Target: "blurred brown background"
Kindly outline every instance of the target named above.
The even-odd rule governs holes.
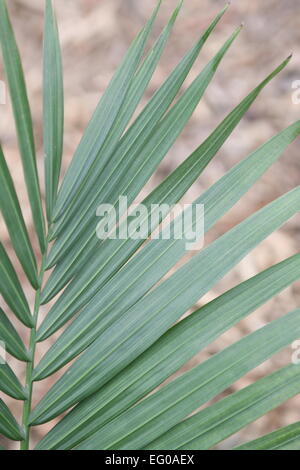
[[[245,28],[231,49],[186,129],[149,184],[148,189],[154,186],[192,152],[230,110],[262,79],[292,51],[294,55],[290,65],[267,87],[224,147],[190,191],[188,199],[193,199],[220,177],[238,161],[281,129],[300,117],[300,106],[292,103],[292,82],[300,79],[300,0],[270,0],[263,2],[259,0],[235,0],[218,27],[204,48],[187,84],[212,56],[236,26],[245,21]],[[57,0],[56,4],[63,54],[65,81],[65,132],[64,169],[68,163],[97,102],[130,42],[142,26],[155,4],[155,0]],[[35,127],[39,172],[43,175],[41,74],[42,60],[43,0],[9,0],[9,6],[23,60]],[[206,243],[223,233],[257,209],[300,183],[299,141],[290,147],[284,156],[207,236]],[[224,0],[186,0],[170,41],[146,94],[148,99],[224,4]],[[231,287],[299,250],[299,217],[296,217],[258,247],[201,301],[199,306]],[[300,298],[300,283],[296,283],[230,331],[190,362],[189,366],[194,365],[245,335],[298,306]],[[34,237],[9,102],[1,108],[0,135],[29,227]],[[236,435],[219,447],[226,448],[300,419],[300,398],[296,397]],[[239,389],[290,361],[292,349],[288,349],[249,374],[232,387],[229,392]],[[157,36],[178,0],[164,0],[154,31]],[[12,252],[10,251],[30,302],[33,303],[33,295]],[[36,396],[44,393],[51,383],[52,378],[35,387]],[[36,441],[53,423],[34,429],[33,437]],[[1,238],[9,249],[7,233],[1,220],[0,228]],[[12,400],[7,400],[17,416],[20,416],[20,405]],[[18,362],[9,358],[9,362],[22,375],[24,371]],[[53,339],[38,349],[38,357],[44,353]],[[21,326],[17,325],[20,332],[26,336]],[[0,78],[3,79],[3,72],[0,66]]]

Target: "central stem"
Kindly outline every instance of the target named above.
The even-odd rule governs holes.
[[[32,375],[34,367],[34,361],[36,346],[36,337],[37,323],[40,306],[40,300],[41,288],[43,280],[45,269],[45,265],[47,249],[43,255],[39,279],[39,287],[36,292],[34,309],[33,316],[34,322],[34,326],[31,330],[29,345],[29,350],[30,360],[27,365],[26,370],[26,386],[28,390],[28,399],[24,403],[23,414],[23,418],[22,423],[25,430],[25,440],[22,441],[20,447],[21,450],[29,450],[30,432],[29,415],[30,417],[32,402],[32,394],[33,386]]]

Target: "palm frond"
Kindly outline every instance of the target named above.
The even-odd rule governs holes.
[[[266,85],[286,67],[291,57],[285,60],[250,92],[194,151],[142,201],[147,213],[142,220],[147,228],[144,239],[98,239],[95,233],[100,224],[95,214],[100,203],[111,204],[111,210],[116,209],[120,195],[126,195],[129,206],[135,201],[188,122],[241,29],[237,28],[182,94],[181,88],[206,42],[227,10],[228,5],[220,12],[133,121],[134,116],[164,51],[183,2],[179,3],[147,54],[146,47],[162,1],[157,3],[149,20],[133,42],[98,104],[59,188],[59,182],[63,148],[64,119],[62,62],[57,23],[51,0],[45,1],[44,64],[44,128],[46,229],[36,164],[32,122],[21,62],[5,0],[0,0],[0,34],[5,70],[10,90],[24,174],[36,232],[43,257],[39,268],[7,163],[0,146],[0,205],[12,246],[35,293],[35,304],[32,312],[4,244],[0,243],[0,292],[8,307],[0,310],[0,339],[9,354],[26,364],[26,380],[24,386],[8,362],[0,365],[0,391],[23,403],[22,426],[18,423],[4,401],[0,398],[0,433],[9,439],[20,441],[22,450],[30,447],[30,429],[65,414],[37,445],[39,450],[140,449],[209,449],[300,392],[300,373],[296,365],[288,365],[241,390],[213,403],[208,403],[246,374],[300,337],[300,309],[292,311],[245,337],[179,376],[172,377],[187,362],[221,335],[300,278],[300,253],[295,254],[232,288],[187,316],[186,312],[258,245],[300,210],[300,185],[260,209],[205,247],[165,278],[186,253],[189,232],[198,221],[191,216],[181,238],[163,237],[167,232],[176,233],[182,222],[182,214],[164,227],[160,225],[214,158]],[[195,206],[201,204],[205,207],[204,233],[208,232],[242,197],[273,164],[300,134],[300,120],[281,131],[237,164],[185,209],[184,215],[190,215]],[[287,427],[240,446],[236,450],[273,449],[300,449],[299,422]],[[61,370],[61,374],[33,410],[34,384]],[[38,363],[34,364],[37,345],[60,329],[61,333]],[[31,331],[28,349],[10,318],[8,308]],[[40,307],[58,295],[49,310],[38,329]],[[123,207],[114,223],[125,227]],[[145,242],[157,229],[162,236]],[[48,281],[44,281],[45,271],[52,268]]]
[[[19,426],[14,417],[9,410],[1,398],[0,399],[0,433],[8,438],[12,440],[20,441],[20,440],[24,439],[25,434],[23,429]]]

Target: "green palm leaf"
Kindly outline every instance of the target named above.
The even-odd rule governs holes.
[[[180,88],[203,46],[206,41],[226,10],[226,7],[214,20],[192,49],[178,65],[149,102],[143,111],[122,138],[115,153],[111,155],[109,170],[112,166],[112,162],[116,168],[118,161],[126,155],[130,155],[133,146],[137,141],[141,147],[140,141],[145,142],[152,132],[155,126],[168,108]],[[98,164],[97,172],[95,167],[89,176],[87,187],[83,187],[77,198],[73,201],[72,206],[64,216],[64,218],[60,219],[52,230],[53,237],[62,230],[62,227],[67,226],[64,232],[64,246],[66,242],[66,236],[70,237],[70,230],[74,231],[74,214],[76,214],[76,220],[81,220],[87,209],[86,205],[98,197],[98,192],[95,188],[101,175],[102,170],[105,170],[101,159]],[[54,265],[61,247],[59,238],[51,251],[48,258],[48,268]],[[132,85],[135,105],[137,102],[136,98],[141,98],[145,87],[141,87],[137,78]],[[153,52],[149,54],[149,59],[155,55],[153,48]],[[143,66],[139,74],[142,76]]]
[[[248,336],[192,369],[134,407],[124,412],[104,426],[79,447],[87,449],[91,446],[95,449],[141,449],[149,445],[152,441],[186,417],[197,408],[231,385],[240,377],[282,348],[288,345],[299,333],[299,325],[300,311],[298,310],[278,320]],[[293,366],[288,369],[293,371],[290,376],[296,383],[296,391],[293,387],[293,395],[300,391],[300,375],[297,367]],[[283,325],[292,327],[286,329],[283,334]]]
[[[127,409],[149,393],[187,362],[194,355],[212,342],[227,330],[295,280],[300,277],[300,253],[257,275],[225,293],[196,311],[173,327],[152,346],[97,392],[78,405],[52,429],[40,443],[38,448],[45,449],[69,449],[74,447],[85,438],[91,435],[116,416]]]
[[[148,445],[147,448],[154,449],[181,449],[190,450],[194,449],[207,450],[271,410],[278,406],[286,399],[292,397],[300,392],[300,375],[296,366],[290,365],[267,377],[226,398],[207,408],[172,429],[165,435]]]
[[[0,401],[0,433],[8,438],[13,440],[20,441],[24,438],[24,432],[18,424],[13,416],[1,398]]]
[[[94,392],[157,340],[176,320],[202,296],[254,247],[293,215],[300,210],[300,187],[298,187],[262,209],[214,242],[194,257],[167,280],[160,285],[112,323],[109,318],[104,317],[102,333],[93,344],[70,368],[67,374],[62,377],[51,389],[38,405],[32,415],[32,422],[39,422],[51,419]]]
[[[31,115],[23,72],[18,49],[10,21],[5,0],[0,0],[0,40],[2,48],[5,70],[10,92],[14,114],[19,144],[22,159],[25,178],[35,226],[39,240],[41,251],[45,252],[45,233],[44,220],[40,192],[37,170],[35,152],[35,148]]]
[[[10,321],[1,308],[0,309],[0,336],[1,340],[5,343],[6,348],[9,353],[21,361],[27,362],[29,359],[29,355],[26,349],[22,340],[14,327]]]
[[[82,304],[75,303],[77,309],[73,308],[70,313],[75,313],[91,297],[92,301],[82,310],[74,322],[65,331],[48,352],[36,369],[36,377],[45,379],[45,372],[41,374],[43,367],[50,368],[46,374],[48,375],[61,367],[76,355],[82,351],[97,338],[103,329],[100,318],[110,312],[110,320],[115,316],[132,305],[148,291],[183,255],[185,251],[185,245],[183,240],[171,240],[163,243],[170,251],[161,252],[162,244],[151,243],[111,280],[103,285],[103,276],[105,272],[102,264],[100,272],[102,280],[90,295],[83,291],[84,279],[92,279],[94,265],[87,276],[81,276],[79,280],[70,284],[61,297],[50,311],[44,324],[58,311],[65,321],[69,319],[68,310],[64,306],[71,302],[71,307],[78,296]],[[196,201],[205,205],[205,232],[209,229],[241,196],[267,168],[282,151],[285,146],[300,132],[300,123],[296,123],[272,139],[231,170]],[[103,257],[111,264],[111,253],[104,250]],[[129,288],[133,291],[129,298],[128,294]],[[37,340],[43,339],[38,335]],[[177,221],[181,224],[181,218]]]
[[[33,320],[28,304],[17,276],[12,264],[1,242],[0,243],[0,290],[1,294],[8,305],[15,314],[26,326],[31,327],[33,326]]]
[[[68,225],[71,224],[73,229],[74,225],[74,214],[76,214],[76,220],[81,219],[83,211],[86,209],[86,202],[88,197],[90,199],[95,197],[95,186],[98,182],[102,172],[105,168],[105,162],[112,159],[116,161],[115,151],[119,139],[125,130],[145,91],[154,72],[165,47],[175,21],[181,8],[182,1],[172,15],[168,23],[136,74],[133,79],[124,103],[109,135],[101,151],[101,159],[97,160],[90,170],[85,183],[80,189],[75,196],[71,206],[68,206],[64,212],[64,217],[59,219],[52,227],[51,232],[51,237],[56,238],[58,234],[63,232],[65,243],[69,229]],[[169,86],[163,86],[158,96],[152,100],[152,104],[156,103],[156,108],[152,107],[152,114],[158,114],[158,98],[160,98],[159,113],[164,109],[162,101],[167,99],[167,92],[172,96],[171,89],[171,79],[167,80]],[[221,17],[225,9],[214,21],[205,35],[189,56],[189,60],[195,60],[197,51],[205,41],[209,34]],[[60,246],[59,242],[52,251],[48,258],[48,266],[54,265],[53,264]],[[126,138],[122,139],[123,147],[127,145],[133,131],[126,132]],[[145,117],[150,122],[150,113],[145,111]],[[137,126],[132,126],[132,131]],[[185,79],[181,77],[181,83]]]
[[[57,25],[55,15],[53,11],[51,0],[46,1],[44,47],[44,133],[45,173],[46,204],[48,221],[51,220],[54,203],[55,204],[59,180],[63,147],[64,109],[63,102],[64,98],[62,68],[61,56]]]
[[[18,400],[24,400],[28,398],[28,394],[25,390],[20,383],[18,379],[8,364],[0,362],[0,390],[6,394]],[[2,361],[1,355],[0,357],[0,361]]]
[[[195,254],[179,268],[174,268],[186,253],[189,233],[198,224],[192,210],[199,204],[205,207],[204,234],[211,229],[277,160],[300,133],[300,121],[293,123],[239,162],[183,211],[187,221],[181,239],[166,237],[171,227],[176,234],[181,226],[182,215],[161,227],[173,205],[181,199],[216,155],[265,86],[288,65],[289,57],[251,91],[189,156],[142,201],[148,212],[141,218],[146,229],[143,239],[98,239],[95,232],[105,224],[96,217],[99,204],[111,204],[111,211],[117,207],[119,196],[126,195],[129,204],[133,203],[183,130],[212,80],[218,67],[242,28],[236,30],[184,91],[180,91],[202,48],[229,6],[219,13],[142,110],[131,123],[163,53],[182,5],[181,0],[149,51],[145,54],[149,37],[160,8],[159,0],[149,20],[133,42],[98,104],[59,188],[60,171],[62,158],[64,113],[62,60],[56,19],[51,0],[45,0],[44,61],[44,100],[45,202],[48,223],[45,229],[36,163],[32,123],[21,63],[5,0],[0,0],[0,34],[5,70],[10,90],[20,150],[35,229],[43,256],[39,269],[5,157],[0,147],[1,210],[16,256],[36,293],[32,314],[13,265],[2,242],[0,246],[0,292],[7,305],[22,324],[31,330],[28,349],[6,307],[0,310],[0,340],[9,354],[26,364],[26,384],[14,372],[9,360],[0,365],[0,391],[23,403],[22,426],[18,423],[4,401],[0,399],[0,433],[8,439],[21,441],[21,450],[30,448],[30,427],[45,423],[65,413],[35,447],[40,450],[139,449],[209,449],[300,392],[299,367],[290,365],[213,404],[208,403],[246,374],[300,337],[300,309],[293,311],[252,333],[184,373],[173,377],[188,361],[228,330],[300,278],[300,253],[295,254],[236,286],[187,316],[186,312],[261,242],[300,210],[300,185],[259,210]],[[238,446],[237,450],[272,449],[299,449],[299,422],[248,443]],[[60,376],[33,409],[36,391],[33,385],[59,371]],[[37,345],[60,329],[61,333],[37,365],[34,357]],[[39,309],[58,294],[43,320],[39,323]],[[124,207],[114,222],[125,228]],[[145,242],[156,229],[162,236]],[[45,283],[45,270],[52,268],[52,272]],[[62,369],[72,361],[67,370]]]
[[[251,442],[245,444],[234,449],[237,450],[300,450],[300,424],[299,422],[283,428],[264,436]]]
[[[223,57],[240,31],[240,27],[226,42],[219,52],[203,71],[199,75],[171,109],[162,121],[158,123],[154,132],[148,139],[140,139],[134,149],[130,148],[130,153],[125,154],[126,158],[121,161],[118,154],[119,169],[114,168],[106,182],[104,194],[98,194],[98,198],[93,207],[89,208],[88,216],[92,223],[87,226],[81,223],[76,232],[76,240],[71,249],[64,257],[59,273],[60,279],[63,278],[63,286],[60,282],[60,290],[74,273],[74,269],[78,270],[86,262],[86,258],[91,255],[100,243],[95,234],[97,221],[94,215],[100,201],[104,201],[108,204],[116,205],[120,194],[126,194],[129,204],[131,204],[155,170],[185,126],[203,95]],[[146,136],[149,132],[149,127],[146,128]],[[124,214],[119,213],[119,218]]]
[[[33,251],[30,242],[28,234],[18,200],[14,185],[0,145],[0,181],[1,187],[0,206],[13,246],[23,268],[29,280],[34,288],[38,287],[38,283],[36,263]]]
[[[129,240],[124,241],[109,240],[101,247],[101,251],[95,260],[91,261],[84,272],[69,285],[62,296],[50,311],[38,334],[38,339],[41,340],[47,337],[45,333],[50,324],[52,328],[51,332],[55,331],[52,326],[55,321],[59,327],[98,293],[93,302],[99,311],[97,300],[103,296],[99,289],[105,285],[105,290],[109,293],[109,288],[105,283],[128,259],[141,245],[143,241]],[[235,168],[195,202],[205,206],[205,232],[242,196],[268,167],[280,154],[288,143],[299,135],[300,124],[298,121],[259,149],[244,162]],[[152,215],[151,204],[159,201],[170,205],[176,202],[181,197],[183,192],[191,185],[198,174],[206,165],[208,160],[212,158],[220,144],[225,138],[224,134],[230,133],[249,105],[248,101],[253,100],[257,90],[251,96],[250,100],[246,98],[247,106],[244,101],[228,117],[211,137],[200,146],[198,150],[158,187],[144,202],[149,208],[149,220]],[[166,247],[170,245],[172,249],[173,263],[169,268],[178,261],[184,253],[185,241],[178,240],[164,243]],[[164,271],[160,272],[159,265],[167,255],[162,256],[162,243],[156,250],[159,259],[154,269],[158,280],[168,270],[164,265]],[[98,314],[90,306],[84,314],[86,326],[90,315],[93,318]],[[148,250],[148,259],[143,263],[151,265],[154,259],[153,244]],[[112,281],[111,284],[116,290],[111,297],[115,298],[120,291],[120,286]],[[128,281],[121,275],[125,288],[127,288]],[[176,185],[179,185],[179,193],[177,198]],[[199,167],[198,172],[195,167],[198,163],[199,158]],[[187,172],[187,168],[192,169],[192,173]],[[51,279],[48,284],[51,290]],[[46,301],[43,294],[42,302]],[[130,280],[134,279],[130,273]],[[182,192],[181,182],[184,186]],[[136,270],[133,266],[132,273]],[[134,292],[139,288],[138,284]]]
[[[111,81],[100,101],[90,122],[75,154],[63,182],[60,190],[58,196],[54,219],[60,216],[62,211],[75,193],[80,187],[84,183],[84,179],[89,169],[95,161],[99,157],[99,153],[108,135],[112,128],[126,97],[131,82],[137,69],[143,53],[147,40],[161,3],[161,0],[159,0],[152,16],[145,27],[133,42],[127,54]],[[100,127],[99,122],[103,124]]]

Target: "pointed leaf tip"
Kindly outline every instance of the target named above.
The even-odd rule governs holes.
[[[231,3],[229,0],[225,5],[221,11],[221,14],[224,14],[231,5]]]
[[[184,0],[182,0],[177,4],[176,8],[175,8],[170,20],[171,23],[174,23],[177,18],[178,14],[179,14],[183,4]]]

